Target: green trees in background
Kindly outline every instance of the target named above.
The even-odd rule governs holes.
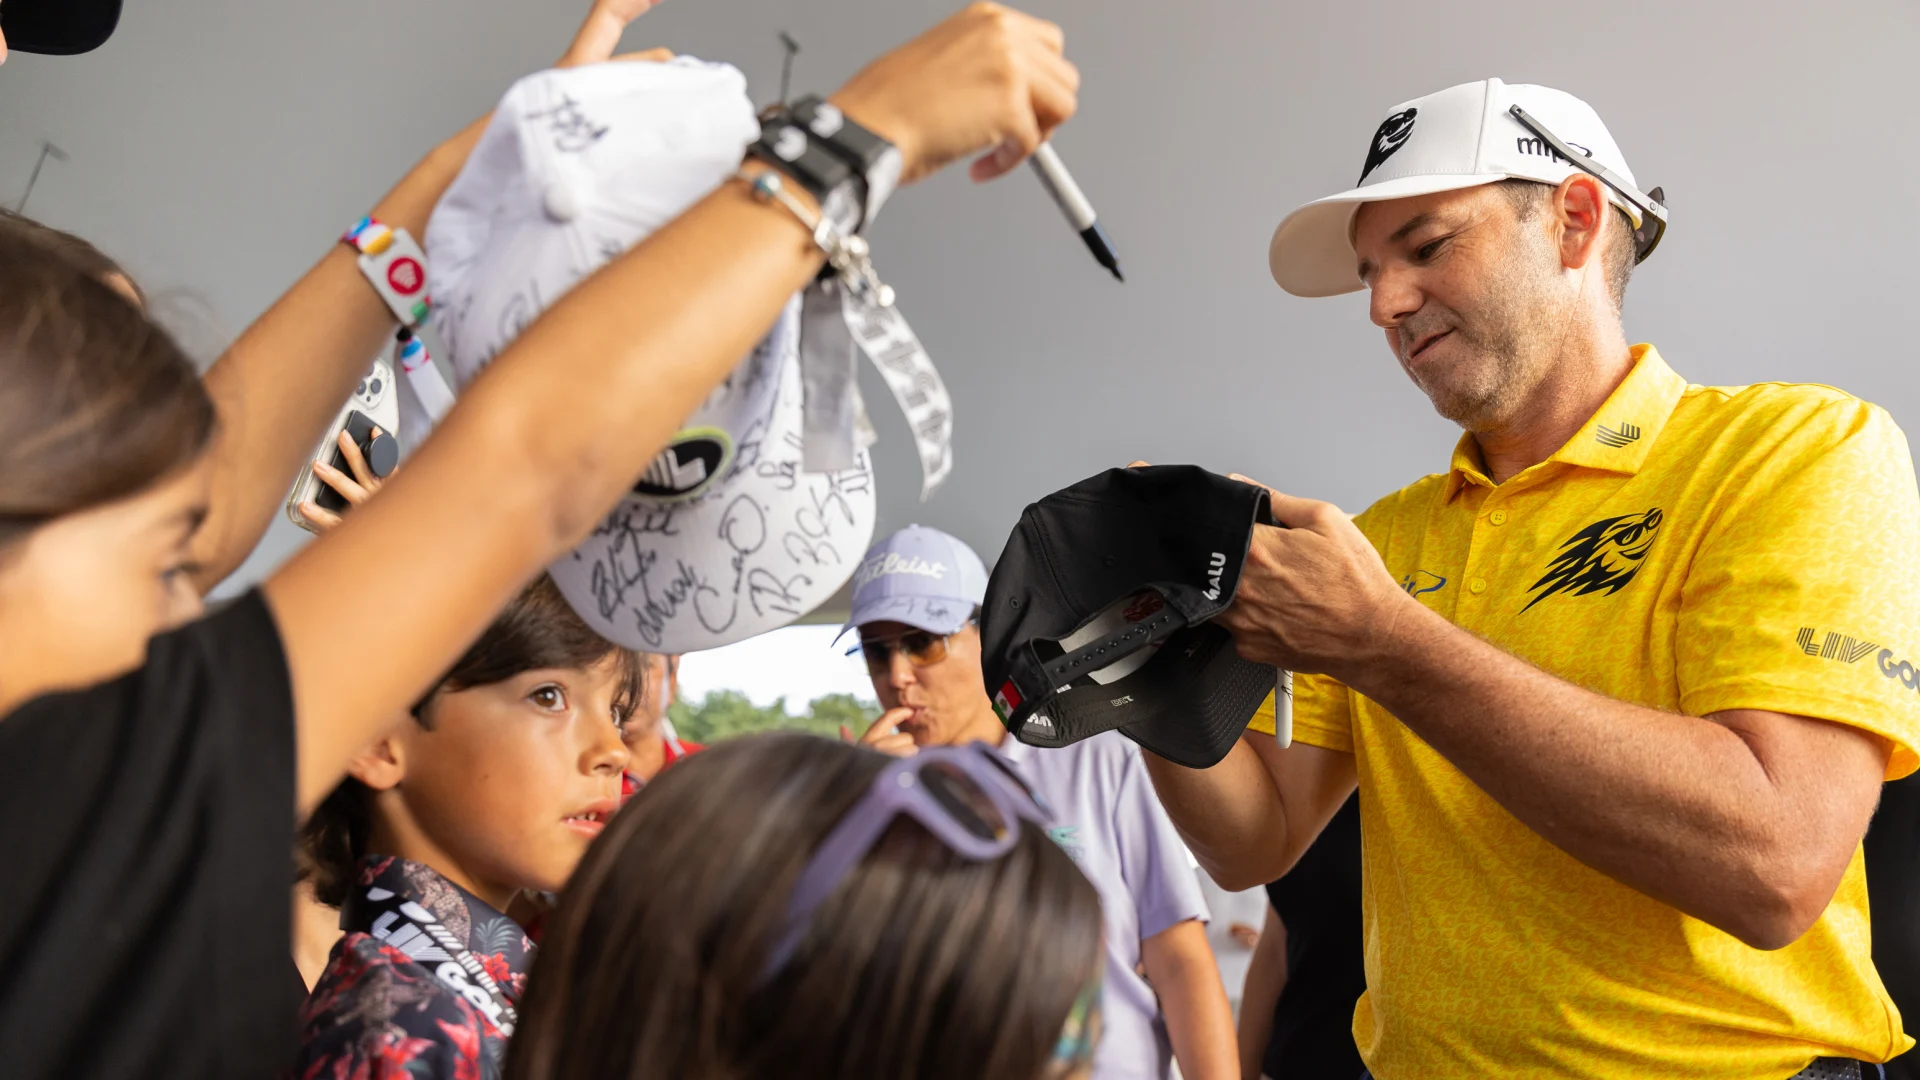
[[[734,690],[711,691],[699,702],[676,701],[667,712],[680,738],[704,744],[766,730],[799,730],[838,739],[840,725],[847,726],[857,735],[880,714],[877,703],[865,702],[851,694],[833,694],[814,699],[803,713],[789,714],[784,696],[765,708],[754,705],[745,694]]]

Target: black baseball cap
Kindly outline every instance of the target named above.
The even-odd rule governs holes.
[[[122,8],[121,0],[0,0],[0,30],[10,51],[59,55],[72,55],[88,52],[105,43],[116,29]]]
[[[1103,472],[1027,506],[991,575],[980,619],[986,688],[1004,725],[1020,742],[1039,747],[1061,747],[1113,729],[1167,759],[1194,769],[1213,766],[1229,752],[1264,699],[1277,688],[1278,670],[1240,659],[1226,630],[1210,621],[1232,603],[1255,524],[1273,524],[1267,490],[1191,466],[1152,466]]]

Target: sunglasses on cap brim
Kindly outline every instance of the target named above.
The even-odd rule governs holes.
[[[785,968],[800,946],[818,909],[864,859],[898,816],[911,817],[955,854],[977,863],[995,860],[1014,850],[1023,820],[1045,830],[1055,817],[1047,802],[997,753],[977,743],[958,748],[928,748],[911,757],[890,762],[817,848],[792,889],[779,936],[767,959],[762,978],[767,982]]]
[[[1637,209],[1639,220],[1633,231],[1636,253],[1635,264],[1645,261],[1660,243],[1667,226],[1667,212],[1662,188],[1656,186],[1649,192],[1643,193],[1612,171],[1563,141],[1518,105],[1512,105],[1508,111],[1519,123],[1548,144],[1558,155],[1574,167],[1595,177],[1610,186]]]

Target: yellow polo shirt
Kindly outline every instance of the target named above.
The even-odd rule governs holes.
[[[1906,437],[1883,410],[1825,386],[1772,384],[1726,388],[1689,385],[1643,344],[1630,376],[1553,457],[1495,486],[1470,435],[1459,442],[1448,473],[1427,477],[1381,500],[1355,520],[1406,590],[1454,623],[1559,677],[1628,703],[1696,716],[1743,707],[1814,716],[1876,732],[1895,743],[1888,779],[1920,767],[1920,499]],[[1912,1045],[1871,961],[1868,898],[1858,849],[1827,911],[1801,939],[1778,951],[1761,951],[1588,868],[1527,828],[1381,707],[1324,675],[1297,679],[1293,738],[1356,757],[1363,828],[1367,994],[1357,1004],[1352,1032],[1378,1080],[1456,1077],[1784,1080],[1821,1055],[1884,1061]],[[1270,707],[1253,724],[1271,733]]]

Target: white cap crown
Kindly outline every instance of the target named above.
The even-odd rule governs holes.
[[[1391,108],[1370,139],[1356,188],[1303,205],[1279,224],[1270,243],[1270,267],[1277,283],[1298,296],[1328,296],[1362,289],[1350,236],[1353,217],[1361,204],[1430,194],[1516,178],[1556,185],[1578,169],[1508,111],[1517,104],[1561,140],[1631,184],[1637,184],[1609,130],[1589,104],[1560,90],[1529,84],[1510,85],[1494,78],[1448,88]],[[1608,197],[1638,224],[1639,210],[1609,186]]]
[[[463,170],[433,213],[426,237],[433,291],[441,309],[436,322],[459,385],[464,387],[544,311],[582,280],[688,209],[731,177],[760,129],[739,70],[683,57],[667,63],[618,62],[532,74],[510,88]],[[594,631],[627,648],[677,654],[722,646],[787,624],[829,598],[848,579],[871,538],[876,512],[874,480],[864,449],[845,471],[809,474],[802,461],[802,387],[798,359],[800,299],[795,296],[759,343],[693,413],[590,536],[548,569],[563,595]]]

